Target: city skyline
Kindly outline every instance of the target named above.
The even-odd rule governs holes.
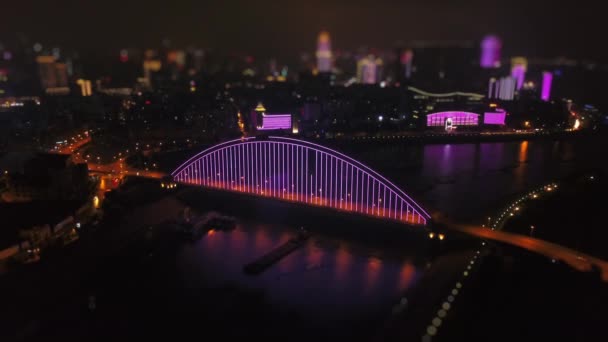
[[[319,32],[326,30],[331,34],[333,49],[355,49],[361,46],[390,49],[399,42],[408,43],[418,40],[467,40],[476,46],[485,34],[496,34],[503,39],[503,55],[562,56],[603,61],[608,57],[608,49],[602,45],[588,43],[601,40],[599,13],[581,5],[572,9],[550,8],[548,0],[531,4],[521,1],[494,4],[475,0],[458,4],[440,4],[440,1],[397,3],[381,1],[373,6],[360,3],[323,3],[313,6],[300,1],[286,5],[271,0],[253,4],[244,3],[171,5],[170,9],[161,1],[118,3],[109,2],[102,9],[90,4],[72,4],[65,0],[50,4],[23,1],[11,6],[14,13],[30,13],[32,20],[22,21],[18,15],[6,17],[0,25],[0,42],[15,42],[17,33],[23,33],[32,43],[39,42],[48,45],[95,51],[128,47],[149,47],[160,46],[163,40],[168,39],[174,47],[200,46],[228,53],[248,53],[262,57],[271,56],[284,58],[315,50],[315,40]],[[436,11],[439,4],[442,12]]]

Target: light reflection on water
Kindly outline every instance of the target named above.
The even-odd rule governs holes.
[[[528,190],[534,187],[586,168],[597,168],[608,169],[608,158],[598,158],[597,151],[608,149],[608,138],[554,141],[550,140],[537,140],[504,142],[433,144],[422,145],[410,144],[378,146],[354,146],[346,152],[360,159],[392,180],[429,209],[443,212],[457,219],[474,220],[495,209],[511,196]]]
[[[389,253],[354,242],[340,241],[332,238],[314,235],[301,247],[259,275],[251,276],[243,273],[242,267],[289,239],[295,232],[294,228],[250,222],[240,222],[236,229],[229,231],[217,231],[213,234],[207,234],[195,243],[184,245],[178,253],[177,263],[185,283],[194,291],[231,285],[251,289],[263,289],[268,301],[282,308],[290,308],[300,313],[323,316],[327,319],[343,319],[347,317],[387,311],[398,299],[401,294],[415,283],[419,270],[406,250]]]

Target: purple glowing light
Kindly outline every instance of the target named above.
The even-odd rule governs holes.
[[[526,66],[522,64],[517,64],[512,67],[511,74],[511,75],[516,81],[516,90],[520,90],[523,86],[525,80]]]
[[[262,119],[262,126],[257,128],[260,130],[272,130],[287,129],[291,129],[292,125],[291,114],[263,114]]]
[[[550,97],[553,75],[551,72],[545,72],[547,71],[543,72],[542,86],[541,93],[541,100],[545,101],[549,101]]]
[[[458,126],[477,126],[479,123],[479,114],[475,113],[468,112],[452,111],[448,111],[444,112],[440,112],[429,114],[427,116],[427,127],[441,127],[445,126],[446,120],[451,119],[453,125]]]
[[[480,66],[483,68],[495,68],[500,66],[500,56],[502,45],[501,40],[496,36],[491,35],[484,38],[481,43],[481,49]]]
[[[271,137],[266,140],[259,140],[250,138],[221,144],[206,150],[179,167],[172,175],[179,182],[271,197],[365,214],[416,224],[426,224],[429,214],[392,183],[366,166],[340,153],[315,144],[294,139],[279,137]]]
[[[506,113],[507,112],[486,112],[488,113],[484,113],[484,124],[489,125],[505,125]]]

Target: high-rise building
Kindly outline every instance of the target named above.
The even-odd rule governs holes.
[[[383,63],[382,59],[376,57],[371,54],[359,60],[357,64],[357,82],[364,84],[374,84],[379,81],[380,69],[382,67]]]
[[[170,64],[174,64],[178,69],[182,69],[185,66],[186,62],[186,52],[183,50],[172,50],[167,52],[167,63]]]
[[[543,75],[542,79],[541,98],[542,101],[549,101],[550,99],[551,89],[553,77],[553,76],[552,72],[544,71],[542,75]]]
[[[406,80],[407,79],[411,78],[412,67],[413,57],[414,55],[412,50],[411,49],[407,49],[401,54],[400,59],[401,64],[404,66],[405,76]]]
[[[293,130],[292,114],[276,114],[266,113],[266,109],[260,101],[255,108],[251,111],[250,118],[251,130],[254,131],[283,130]],[[298,130],[296,126],[295,131]]]
[[[250,126],[252,130],[253,131],[257,130],[262,124],[261,116],[265,113],[266,110],[264,106],[260,101],[255,108],[251,111],[250,116]]]
[[[40,80],[42,88],[46,93],[56,95],[64,95],[69,93],[67,70],[66,64],[57,62],[55,56],[39,56],[35,59],[38,65]]]
[[[495,98],[495,89],[497,86],[497,82],[496,78],[492,77],[493,78],[490,78],[488,86],[488,98],[490,99]]]
[[[316,53],[317,61],[317,68],[318,72],[327,73],[332,71],[332,54],[330,37],[328,32],[324,31],[319,34],[317,44],[317,49]]]
[[[148,58],[143,61],[143,70],[144,78],[143,76],[144,83],[146,83],[149,87],[151,84],[151,79],[152,73],[161,71],[162,64],[161,60],[156,58]]]
[[[512,77],[508,76],[507,77],[503,77],[498,80],[494,78],[490,78],[488,89],[488,99],[512,100],[514,99],[516,84],[516,79]]]
[[[92,94],[91,80],[80,79],[79,78],[76,82],[78,86],[79,85],[82,97],[83,96],[91,96]]]
[[[520,90],[523,86],[525,80],[525,76],[527,69],[527,65],[528,63],[526,57],[513,57],[511,60],[511,75],[516,81],[516,90]]]
[[[495,68],[500,67],[500,63],[502,43],[499,37],[492,35],[488,35],[481,40],[481,45],[480,66],[483,68]]]

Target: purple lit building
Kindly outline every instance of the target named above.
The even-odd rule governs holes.
[[[483,68],[496,68],[500,66],[500,61],[502,44],[501,39],[493,35],[489,35],[484,37],[481,43],[481,47],[480,66]]]
[[[264,113],[262,116],[262,125],[258,127],[258,130],[292,130],[292,121],[291,114],[268,114]]]
[[[432,113],[427,115],[427,127],[443,127],[448,125],[453,126],[479,126],[479,114],[475,113],[468,112],[454,111],[447,111],[443,112]]]
[[[516,90],[520,90],[523,86],[527,69],[527,59],[524,57],[513,57],[511,63],[511,75],[516,81]]]
[[[484,119],[483,123],[486,125],[505,125],[506,113],[507,115],[506,111],[500,109],[495,112],[488,112],[484,113]]]
[[[330,37],[328,32],[324,31],[319,34],[317,44],[317,49],[316,53],[317,61],[317,70],[322,73],[327,73],[332,71],[332,54]]]
[[[550,96],[553,77],[553,74],[550,72],[544,71],[546,72],[543,72],[542,84],[541,93],[541,100],[544,101],[548,101],[550,100]]]
[[[297,126],[292,126],[292,114],[272,114],[266,113],[266,109],[262,103],[260,102],[252,112],[251,115],[251,127],[257,130],[292,130],[294,127],[297,128]]]

